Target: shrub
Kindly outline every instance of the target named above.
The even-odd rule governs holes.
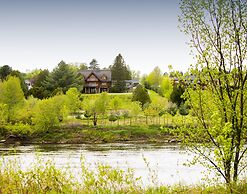
[[[177,115],[176,114],[178,109],[176,104],[172,103],[169,103],[167,108],[167,112],[173,116]]]
[[[114,114],[110,114],[109,117],[109,121],[114,122],[118,120],[118,116]]]

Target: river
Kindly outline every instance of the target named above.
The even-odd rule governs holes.
[[[112,144],[63,144],[33,145],[18,146],[8,145],[0,145],[0,154],[6,159],[17,159],[23,169],[29,168],[37,158],[37,154],[43,161],[52,160],[58,168],[62,168],[68,165],[72,168],[74,173],[77,174],[77,172],[80,168],[80,160],[81,156],[85,157],[86,163],[90,165],[93,169],[98,161],[99,163],[108,164],[114,167],[118,167],[125,170],[132,168],[135,172],[135,176],[141,176],[144,184],[147,185],[151,184],[151,176],[156,175],[159,184],[186,184],[186,185],[203,183],[202,179],[205,169],[199,165],[188,166],[184,164],[193,158],[193,155],[189,154],[187,150],[181,149],[179,145],[173,144],[165,144],[161,145],[149,144],[123,144],[116,143]],[[154,172],[150,174],[150,169],[146,166],[148,161],[149,167]],[[147,162],[143,161],[146,157]]]

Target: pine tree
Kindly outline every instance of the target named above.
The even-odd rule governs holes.
[[[112,91],[115,92],[124,92],[126,88],[125,87],[125,80],[130,80],[131,78],[131,71],[130,71],[128,66],[126,65],[124,60],[120,53],[115,59],[114,63],[111,67],[110,65],[110,69],[112,73],[112,79],[115,83],[113,87],[112,86]]]
[[[99,70],[99,68],[100,70],[99,65],[96,59],[92,59],[92,60],[89,65],[89,69],[94,70]]]
[[[54,70],[53,70],[42,84],[47,92],[47,94],[45,95],[51,96],[57,88],[61,88],[64,94],[69,88],[73,87],[77,88],[80,92],[81,91],[83,84],[83,80],[81,76],[72,68],[69,67],[71,66],[67,64],[63,61],[62,60]]]

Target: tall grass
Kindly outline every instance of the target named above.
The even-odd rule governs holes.
[[[106,165],[98,164],[96,165],[96,169],[90,170],[86,164],[84,158],[81,159],[81,169],[76,178],[73,176],[70,167],[63,169],[56,167],[52,161],[43,162],[41,158],[37,159],[35,163],[30,167],[28,169],[22,170],[17,160],[7,160],[2,158],[0,165],[0,193],[14,194],[17,193],[23,194],[30,193],[35,194],[42,193],[83,193],[112,194],[116,193],[125,194],[125,193],[138,194],[145,193],[150,194],[159,193],[157,194],[174,193],[192,193],[196,194],[203,193],[229,193],[229,190],[224,185],[212,186],[211,187],[202,185],[198,186],[184,186],[180,185],[168,186],[158,186],[144,187],[140,178],[136,178],[132,169],[126,171]],[[233,193],[246,193],[247,189],[247,181],[245,180],[236,185],[233,186]]]

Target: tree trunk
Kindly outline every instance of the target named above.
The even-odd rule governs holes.
[[[95,127],[97,124],[97,115],[95,113],[93,117],[93,123]]]

